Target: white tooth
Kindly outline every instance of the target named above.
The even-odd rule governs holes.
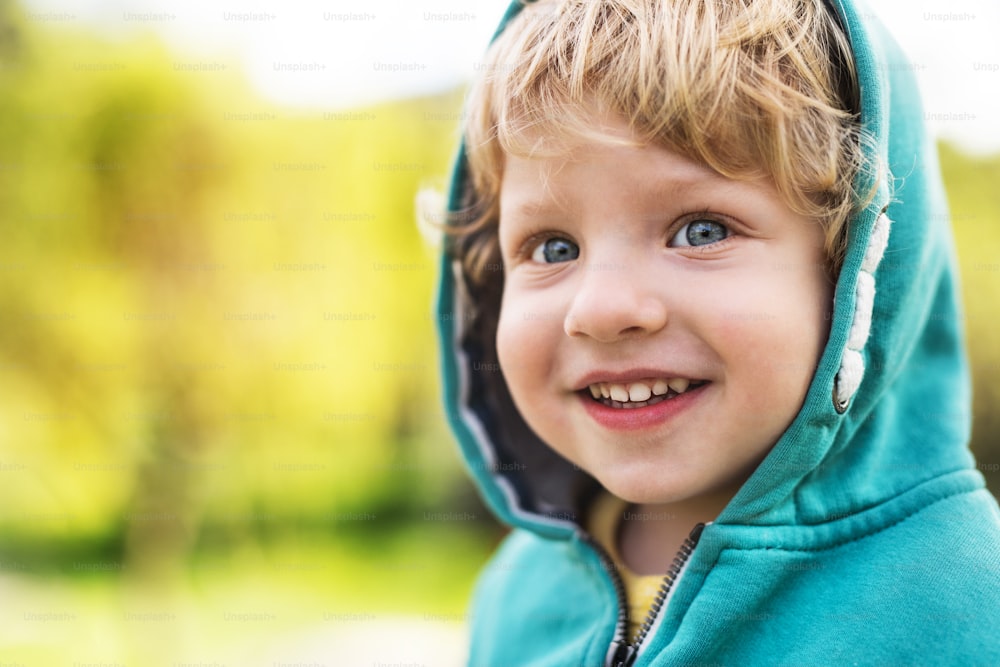
[[[629,400],[633,402],[643,402],[649,399],[651,395],[651,391],[649,387],[642,383],[634,383],[628,386],[628,392]]]
[[[607,399],[611,397],[609,386],[605,383],[600,383],[600,390],[602,397]]]
[[[615,401],[623,402],[627,402],[629,399],[628,391],[624,385],[618,384],[610,384],[609,390],[610,392],[610,398]]]
[[[591,394],[594,399],[600,399],[602,396],[599,386],[593,384],[589,386],[589,390]]]
[[[687,390],[690,383],[689,379],[681,378],[674,378],[667,381],[670,389],[674,390],[678,394],[682,393]]]
[[[654,382],[652,389],[652,393],[657,396],[666,394],[669,390],[669,386],[666,380],[659,379]]]

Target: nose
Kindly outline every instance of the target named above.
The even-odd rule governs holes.
[[[608,343],[649,334],[660,330],[666,325],[668,317],[666,304],[638,267],[613,265],[606,267],[594,266],[586,268],[578,289],[565,316],[564,327],[565,333],[571,337],[588,337],[600,342]]]

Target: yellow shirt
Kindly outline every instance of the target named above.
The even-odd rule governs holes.
[[[612,558],[624,583],[629,613],[629,624],[628,631],[629,641],[633,641],[654,600],[665,575],[638,575],[626,567],[618,549],[618,532],[625,511],[628,507],[628,502],[608,493],[602,493],[594,502],[590,510],[587,525],[588,531],[604,548]]]

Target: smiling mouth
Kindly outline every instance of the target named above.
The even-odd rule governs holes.
[[[707,380],[691,380],[684,378],[657,378],[626,383],[596,383],[589,385],[583,393],[589,393],[593,401],[614,409],[633,409],[651,406],[707,384]]]

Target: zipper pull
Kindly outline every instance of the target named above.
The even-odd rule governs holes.
[[[638,657],[639,650],[660,613],[669,593],[698,543],[706,524],[697,523],[681,546],[669,568],[659,591],[633,643],[629,643],[626,639],[620,638],[613,641],[609,649],[605,667],[630,667]],[[618,580],[619,603],[623,609],[627,609],[627,602],[624,598],[624,589]],[[627,614],[620,619],[620,626],[627,629]],[[621,630],[619,636],[623,638],[625,630]]]
[[[637,648],[633,646],[626,641],[618,640],[613,644],[614,650],[606,664],[610,667],[631,667],[637,655]]]
[[[688,538],[692,543],[692,549],[699,541],[702,533],[708,524],[706,523],[697,523],[690,533]]]

